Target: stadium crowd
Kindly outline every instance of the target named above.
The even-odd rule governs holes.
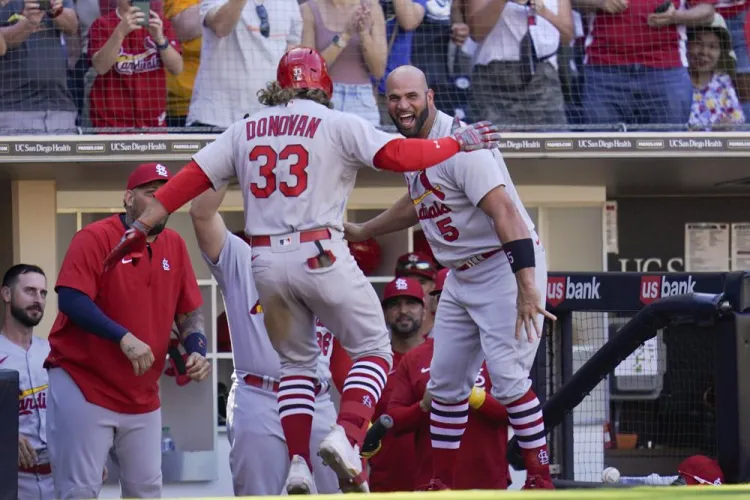
[[[142,131],[206,132],[219,131],[261,108],[255,93],[274,78],[277,61],[290,46],[312,46],[323,54],[334,82],[335,108],[360,115],[376,125],[392,126],[386,112],[385,78],[395,67],[410,63],[422,69],[437,96],[437,108],[470,121],[491,120],[505,130],[583,130],[664,129],[724,130],[739,127],[750,110],[750,63],[746,33],[747,3],[743,0],[658,1],[654,0],[282,0],[10,0],[0,3],[0,130],[4,135],[102,133]]]

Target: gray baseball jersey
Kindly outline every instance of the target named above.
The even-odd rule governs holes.
[[[33,336],[30,349],[25,350],[7,339],[4,335],[0,335],[0,367],[18,371],[20,384],[19,401],[19,434],[27,439],[36,451],[44,450],[39,458],[40,463],[48,462],[46,455],[47,442],[46,425],[46,417],[48,386],[48,377],[47,370],[43,368],[43,364],[50,351],[48,340]]]
[[[534,231],[534,225],[520,200],[501,154],[495,150],[482,150],[469,153],[460,153],[433,168],[404,174],[414,206],[417,212],[423,230],[436,259],[446,267],[457,267],[473,256],[494,250],[501,246],[493,222],[477,205],[487,193],[498,186],[503,185],[514,203],[530,231]],[[453,119],[439,110],[428,138],[434,139],[450,135]]]
[[[333,110],[309,100],[292,100],[287,106],[270,107],[234,124],[193,157],[217,190],[236,176],[242,188],[246,221],[245,232],[249,235],[275,235],[326,227],[343,231],[343,218],[347,200],[354,186],[358,170],[364,165],[374,168],[373,157],[388,142],[397,136],[380,131],[358,116]]]
[[[267,376],[279,381],[280,373],[280,363],[279,358],[270,341],[264,325],[262,310],[253,278],[251,265],[252,249],[247,243],[237,236],[227,231],[226,241],[220,253],[218,261],[214,264],[203,254],[204,259],[222,291],[231,338],[233,356],[236,376],[241,377],[247,374]],[[328,337],[318,328],[318,339],[322,354],[319,358],[317,376],[321,382],[327,382],[330,378],[330,348],[323,349],[324,345],[332,347],[332,338]]]

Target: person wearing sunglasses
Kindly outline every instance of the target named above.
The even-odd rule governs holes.
[[[302,35],[302,18],[297,0],[200,0],[200,17],[204,26],[200,62],[194,85],[190,106],[186,122],[188,126],[197,127],[225,129],[248,114],[252,115],[264,108],[257,98],[257,92],[265,87],[266,83],[276,79],[276,66],[286,51],[300,44]]]
[[[431,294],[435,288],[435,282],[437,271],[437,265],[431,257],[421,252],[413,252],[402,255],[397,261],[395,272],[395,277],[408,277],[416,279],[420,284],[424,292],[425,300],[425,304],[424,313],[419,333],[422,339],[426,337],[430,334],[434,324],[434,317]]]

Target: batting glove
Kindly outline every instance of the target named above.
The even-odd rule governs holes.
[[[123,259],[127,256],[135,260],[141,258],[146,247],[146,237],[152,228],[138,220],[136,220],[128,230],[127,230],[118,244],[110,253],[104,261],[104,269],[109,270],[119,261]]]
[[[499,147],[498,141],[502,138],[497,127],[488,121],[483,121],[469,125],[462,126],[458,116],[455,116],[452,128],[452,136],[458,143],[461,151],[466,152],[474,151],[482,149],[494,149]]]

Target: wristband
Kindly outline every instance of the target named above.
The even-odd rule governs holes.
[[[187,354],[198,353],[205,357],[207,352],[207,340],[206,336],[202,333],[198,332],[193,332],[186,337],[183,342],[183,345]]]
[[[162,44],[156,44],[156,48],[160,51],[166,50],[170,45],[169,40],[165,38],[165,42]]]
[[[483,388],[473,387],[468,400],[468,403],[471,408],[477,410],[484,404],[486,397],[486,392]]]
[[[513,273],[516,273],[522,269],[535,267],[535,252],[533,240],[530,237],[525,239],[515,240],[503,244],[502,248],[510,264]]]

